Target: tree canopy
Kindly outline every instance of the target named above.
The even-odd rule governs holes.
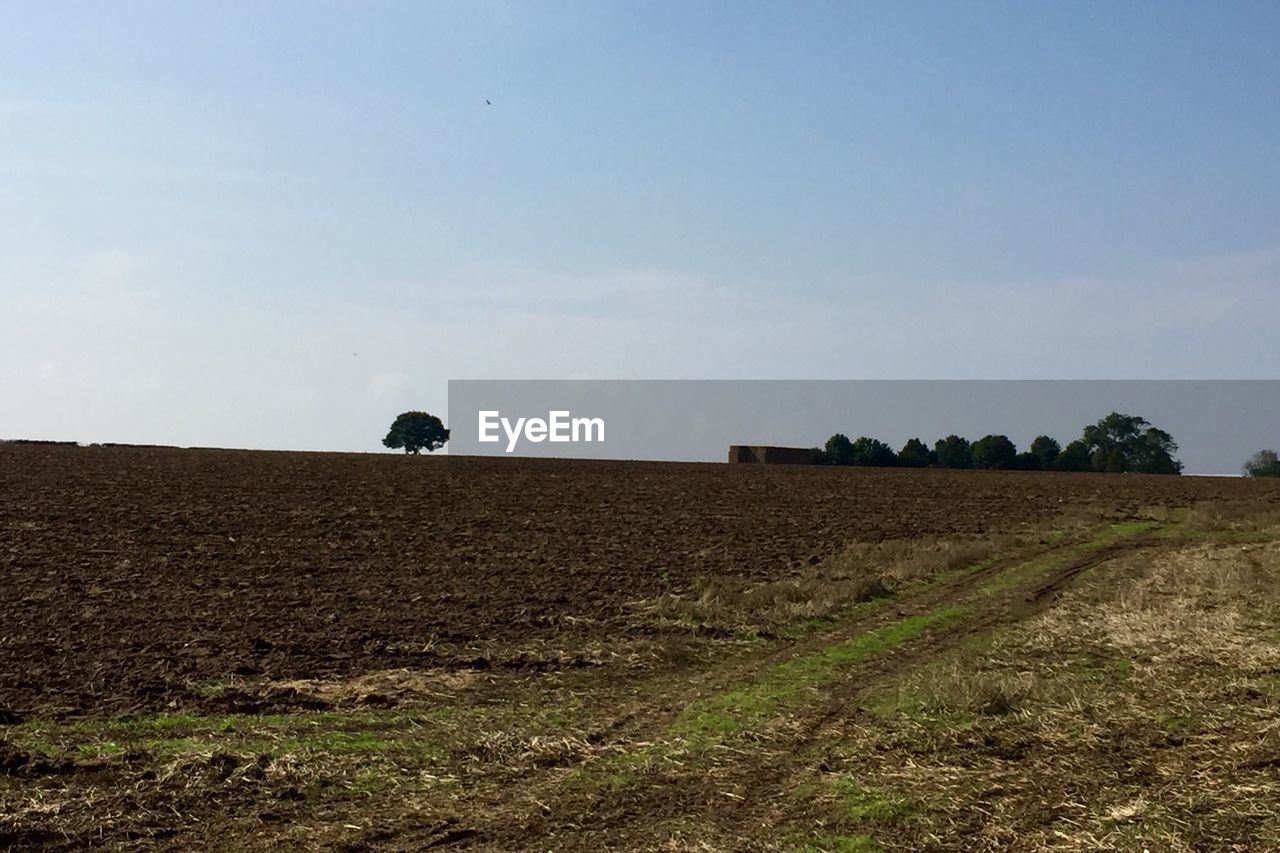
[[[1061,445],[1054,439],[1046,435],[1042,435],[1035,438],[1031,444],[1029,452],[1036,462],[1039,470],[1053,470],[1061,451]]]
[[[932,454],[927,445],[918,438],[909,439],[897,455],[899,465],[903,467],[924,468],[934,461]]]
[[[863,436],[852,442],[852,456],[853,460],[851,464],[870,467],[891,467],[897,463],[897,456],[890,446],[874,438]]]
[[[852,441],[844,434],[838,433],[833,435],[827,440],[822,453],[822,460],[825,464],[847,466],[882,467],[891,467],[898,464],[897,454],[886,444],[876,439],[864,436]]]
[[[1280,457],[1275,450],[1266,449],[1256,452],[1243,466],[1244,475],[1250,477],[1280,477]]]
[[[438,417],[422,411],[411,411],[398,414],[382,444],[390,449],[403,449],[405,453],[418,454],[423,448],[430,452],[442,447],[448,441],[450,432]]]
[[[853,443],[846,435],[838,433],[831,436],[827,441],[824,447],[823,460],[826,464],[837,465],[853,465]]]
[[[1089,447],[1082,439],[1077,439],[1068,443],[1057,458],[1055,467],[1059,470],[1070,472],[1081,472],[1091,470],[1091,461]]]
[[[1012,441],[1006,435],[987,435],[973,443],[970,454],[972,467],[982,469],[1010,469],[1016,467],[1017,457],[1017,450]]]
[[[1096,471],[1165,474],[1181,473],[1182,465],[1174,457],[1178,446],[1169,433],[1153,426],[1143,418],[1112,412],[1095,424],[1085,427],[1081,439],[1088,449],[1092,470]]]
[[[911,438],[896,454],[888,444],[865,435],[852,441],[841,432],[827,440],[821,459],[825,464],[886,467],[929,467],[1059,471],[1126,472],[1166,474],[1180,474],[1183,466],[1175,457],[1178,446],[1169,433],[1154,426],[1140,417],[1113,412],[1101,420],[1084,428],[1082,436],[1063,447],[1049,435],[1037,436],[1026,451],[1019,453],[1013,441],[1004,434],[986,435],[972,444],[964,437],[953,434],[938,440],[932,450],[918,438]],[[1251,476],[1280,476],[1280,464],[1274,451],[1261,451],[1245,465],[1245,473]]]
[[[953,434],[938,440],[935,444],[935,455],[938,465],[949,468],[969,468],[971,463],[971,446],[969,440]]]

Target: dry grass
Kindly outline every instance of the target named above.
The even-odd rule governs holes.
[[[1260,532],[1273,533],[1280,532],[1280,503],[1253,500],[1245,501],[1200,502],[1184,512],[1186,524],[1197,530],[1211,532]]]
[[[888,589],[881,578],[873,573],[860,576],[823,576],[816,573],[806,577],[766,583],[751,587],[729,579],[716,579],[699,582],[690,598],[672,598],[669,602],[673,611],[700,625],[736,630],[782,625],[799,619],[818,618],[828,616],[850,605],[885,595]]]
[[[643,609],[646,615],[661,622],[695,626],[699,630],[732,634],[758,632],[767,634],[787,624],[833,617],[854,605],[894,594],[912,585],[928,581],[950,572],[972,567],[1027,541],[1006,535],[977,540],[949,540],[933,538],[852,543],[835,556],[803,568],[790,577],[752,585],[739,579],[719,578],[698,580],[690,594],[667,595]]]
[[[974,668],[973,659],[953,657],[928,668],[895,688],[879,700],[877,707],[881,715],[901,715],[916,718],[983,716],[1001,716],[1020,711],[1037,692],[1038,682],[1034,675],[1026,673],[1006,673]]]
[[[870,566],[890,587],[898,588],[907,583],[931,578],[937,575],[965,568],[985,561],[1020,544],[1019,540],[1012,536],[995,536],[982,539],[950,540],[935,538],[925,538],[913,540],[894,540],[877,543],[854,543],[830,561],[828,572],[849,572],[864,571]]]
[[[1242,544],[1218,540],[1137,553],[1101,566],[1041,615],[910,676],[881,699],[876,709],[887,719],[874,726],[832,728],[831,737],[842,739],[832,766],[931,805],[909,847],[978,850],[1183,850],[1280,848],[1280,718],[1275,711],[1280,688],[1280,544]]]
[[[338,679],[304,679],[282,680],[242,686],[243,690],[265,692],[272,690],[291,690],[314,699],[328,707],[354,707],[379,704],[394,705],[413,702],[452,701],[460,691],[472,686],[480,675],[476,670],[418,670],[397,669],[372,672],[354,677]]]
[[[510,770],[525,767],[561,765],[579,761],[598,752],[585,737],[576,734],[538,735],[527,735],[508,730],[492,730],[479,733],[474,741],[455,753],[455,757],[465,764],[471,763],[482,765],[485,770],[492,772],[496,766],[502,766]]]
[[[1280,661],[1280,650],[1271,639],[1280,614],[1280,543],[1255,544],[1194,544],[1162,551],[1154,558],[1135,559],[1128,564],[1129,572],[1102,601],[1083,593],[1070,594],[1055,608],[1027,626],[1027,639],[1031,649],[1046,652],[1085,640],[1153,668],[1162,665],[1200,665],[1253,668],[1270,666]]]

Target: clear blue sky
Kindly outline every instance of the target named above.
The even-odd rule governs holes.
[[[340,3],[11,2],[0,13],[0,436],[318,449],[375,449],[393,415],[406,408],[443,409],[447,378],[803,378],[1276,377],[1280,351],[1280,3]]]

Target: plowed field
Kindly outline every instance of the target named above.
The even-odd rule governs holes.
[[[0,848],[216,850],[825,850],[1280,849],[1279,741],[1280,491],[1275,482],[1212,478],[855,469],[0,445]]]
[[[1256,483],[1221,479],[806,468],[150,449],[0,446],[0,706],[60,714],[152,709],[192,699],[187,687],[232,673],[277,678],[328,677],[382,668],[429,665],[484,666],[471,655],[434,660],[433,643],[453,649],[555,634],[609,634],[624,624],[630,601],[686,590],[699,577],[775,579],[854,540],[970,536],[1037,523],[1069,507],[1166,505],[1270,493]]]

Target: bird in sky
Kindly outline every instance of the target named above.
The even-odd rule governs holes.
[[[486,105],[491,105],[491,101],[487,99],[486,100]]]

